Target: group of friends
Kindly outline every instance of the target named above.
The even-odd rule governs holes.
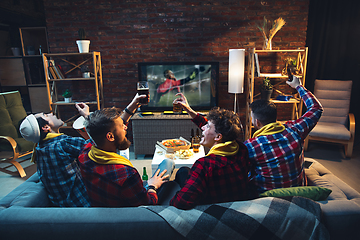
[[[90,114],[88,105],[79,102],[75,105],[81,115],[86,119],[84,124],[90,139],[86,140],[80,137],[72,137],[58,132],[64,121],[51,114],[40,113],[28,115],[20,125],[20,132],[25,139],[37,143],[32,157],[37,164],[37,172],[48,193],[49,198],[54,206],[67,207],[125,207],[162,204],[175,206],[180,209],[191,209],[197,205],[254,199],[261,193],[271,189],[293,187],[306,185],[304,166],[303,144],[306,137],[321,117],[323,109],[316,97],[302,85],[298,78],[294,77],[287,84],[298,91],[307,108],[306,112],[298,119],[289,121],[283,124],[277,122],[277,110],[274,104],[265,100],[257,100],[250,104],[252,123],[256,130],[253,137],[243,142],[239,140],[242,130],[239,116],[234,112],[216,107],[210,110],[206,117],[194,111],[188,103],[186,97],[181,93],[176,94],[175,103],[180,104],[191,117],[193,122],[202,130],[201,144],[210,149],[206,155],[195,162],[191,168],[183,167],[178,170],[173,181],[169,180],[175,167],[174,160],[164,159],[150,179],[144,184],[139,173],[128,159],[118,154],[118,151],[128,149],[131,143],[126,137],[128,122],[139,106],[141,97],[146,99],[146,95],[136,95],[128,106],[122,111],[114,107],[97,110]]]

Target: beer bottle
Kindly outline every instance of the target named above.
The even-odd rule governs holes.
[[[192,140],[194,137],[194,129],[191,129],[190,141],[191,145],[190,148],[191,150],[193,146],[192,145]]]
[[[143,172],[142,179],[143,181],[147,181],[148,180],[148,176],[146,171],[146,167],[143,167]]]
[[[196,138],[197,136],[200,140],[201,138],[201,134],[200,136],[199,128],[197,128],[196,131]]]

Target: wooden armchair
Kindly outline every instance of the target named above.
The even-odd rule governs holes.
[[[346,158],[352,156],[355,134],[355,118],[353,114],[349,112],[350,100],[352,84],[352,81],[330,80],[316,80],[315,83],[314,94],[320,101],[324,109],[323,115],[322,116],[317,124],[305,140],[304,146],[304,150],[307,150],[309,141],[318,141],[336,143],[344,145]]]
[[[21,135],[19,131],[19,127],[22,121],[27,115],[22,103],[21,96],[18,91],[13,91],[15,92],[0,93],[0,150],[2,154],[6,152],[5,157],[1,154],[0,160],[3,161],[8,162],[14,165],[18,171],[21,177],[25,177],[26,174],[22,166],[16,160],[21,157],[32,154],[34,143],[25,140]]]

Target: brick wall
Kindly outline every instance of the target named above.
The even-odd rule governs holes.
[[[85,0],[80,1],[58,0],[44,1],[50,53],[67,52],[78,52],[76,42],[78,28],[84,28],[91,42],[89,51],[101,51],[104,84],[105,106],[125,107],[135,94],[135,83],[137,79],[137,63],[144,61],[220,61],[219,106],[233,110],[234,94],[227,93],[228,52],[229,48],[261,48],[263,44],[261,33],[256,26],[261,24],[264,16],[273,20],[281,16],[287,23],[276,35],[273,40],[273,49],[305,47],[309,0],[272,1],[256,0],[247,1],[235,0],[190,1],[184,0],[179,1],[161,0],[93,1]],[[244,112],[245,102],[245,94],[239,94],[241,112]]]

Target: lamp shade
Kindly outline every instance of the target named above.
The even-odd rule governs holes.
[[[244,78],[245,58],[245,49],[229,49],[229,60],[228,81],[228,92],[231,93],[243,93]]]

